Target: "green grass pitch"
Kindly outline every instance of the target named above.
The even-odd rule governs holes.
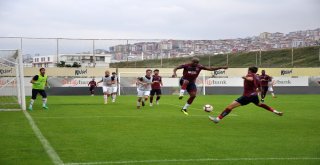
[[[236,109],[218,124],[214,124],[207,119],[209,114],[203,111],[202,106],[208,103],[214,106],[214,111],[210,114],[216,116],[232,101],[239,95],[212,95],[208,96],[198,96],[189,109],[189,116],[185,116],[179,109],[185,103],[187,96],[182,100],[178,100],[177,96],[161,96],[160,105],[151,107],[148,104],[140,110],[136,110],[136,96],[117,96],[117,102],[104,105],[102,96],[48,96],[49,111],[41,110],[41,97],[37,99],[34,105],[34,110],[30,114],[43,135],[50,143],[63,162],[68,165],[79,163],[98,164],[176,164],[185,165],[194,164],[198,165],[211,164],[291,164],[320,164],[320,95],[280,95],[275,99],[268,96],[265,103],[285,113],[280,117],[260,108],[250,105]],[[22,112],[0,112],[0,164],[9,165],[21,164],[44,165],[53,163],[32,130],[27,119]]]

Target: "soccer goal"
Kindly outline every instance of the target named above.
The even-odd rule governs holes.
[[[5,111],[26,110],[25,94],[24,85],[23,63],[22,56],[19,50],[0,50],[0,111]]]

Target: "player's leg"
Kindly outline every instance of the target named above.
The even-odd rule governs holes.
[[[152,89],[150,92],[150,106],[153,106],[153,98],[155,94],[155,89]]]
[[[226,116],[235,108],[241,106],[246,105],[250,103],[250,101],[249,97],[243,96],[240,97],[235,100],[224,109],[226,110],[222,111],[222,113],[217,117],[213,117],[209,116],[209,119],[213,121],[215,123],[217,123]],[[258,99],[258,96],[257,97]]]
[[[141,104],[143,95],[144,94],[143,91],[141,91],[137,89],[137,98],[138,96],[137,105],[137,109],[140,109]]]
[[[276,98],[273,88],[273,86],[269,86],[268,88],[268,92],[269,90],[273,98]]]
[[[264,99],[268,90],[267,88],[269,88],[267,86],[263,86],[262,88],[261,95],[261,102],[264,102]]]
[[[44,109],[48,109],[47,102],[47,95],[45,91],[46,90],[39,90],[39,92],[42,97],[42,106]]]
[[[28,109],[28,110],[32,111],[33,109],[33,105],[38,93],[38,90],[36,89],[32,89],[32,95]]]
[[[93,97],[94,95],[94,91],[95,87],[92,87],[91,93]]]
[[[145,106],[145,102],[147,102],[150,95],[150,91],[143,91],[143,97],[142,102],[142,106]]]
[[[180,92],[179,99],[182,99],[185,91],[186,91],[187,88],[189,84],[189,81],[188,80],[180,79],[180,83],[181,87]]]
[[[217,117],[215,117],[209,116],[209,119],[215,123],[217,123],[226,116],[235,108],[241,106],[241,103],[240,103],[236,100],[234,101],[226,107],[224,111],[222,111],[220,115]]]
[[[117,87],[112,87],[112,93],[111,98],[112,96],[112,102],[115,102],[116,101],[117,91]]]
[[[189,97],[186,104],[185,104],[181,110],[184,114],[188,115],[187,110],[187,109],[192,103],[196,97],[197,89],[196,85],[194,84],[196,83],[189,83],[188,87],[187,88],[188,94],[189,92]]]
[[[103,90],[103,92],[104,104],[107,104],[108,102],[108,88],[106,86],[102,86]]]
[[[277,115],[282,116],[283,114],[283,112],[280,112],[269,106],[263,103],[260,103],[258,98],[254,98],[254,100],[252,101],[255,105],[271,112]]]
[[[159,101],[162,93],[161,89],[158,89],[156,92],[157,95],[156,100],[156,104],[159,105]]]
[[[92,87],[89,87],[89,91],[92,96]]]

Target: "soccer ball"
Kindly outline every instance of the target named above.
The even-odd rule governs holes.
[[[207,104],[203,106],[203,110],[206,112],[211,112],[213,110],[213,106],[209,104]]]

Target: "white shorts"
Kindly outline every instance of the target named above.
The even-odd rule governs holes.
[[[112,93],[117,93],[117,87],[112,87]]]
[[[137,97],[141,97],[148,96],[150,95],[150,91],[142,91],[138,89],[137,90]]]
[[[112,92],[112,87],[104,86],[102,86],[103,92],[104,93],[111,94]]]
[[[270,86],[268,87],[268,91],[273,92],[273,88],[274,87]]]

